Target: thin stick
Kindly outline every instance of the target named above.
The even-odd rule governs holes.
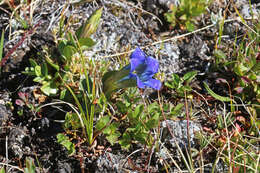
[[[24,172],[24,170],[16,166],[10,165],[11,164],[1,163],[0,161],[0,165],[7,166],[9,166],[10,167],[18,170]]]
[[[151,44],[141,47],[140,47],[141,49],[145,48],[158,44],[165,43],[163,42],[175,41],[181,38],[194,34],[199,32],[210,28],[215,26],[215,24],[210,24],[212,25],[209,25],[194,31],[180,35],[175,36],[167,39],[151,43]],[[132,53],[135,49],[130,50],[125,52],[109,55],[105,56],[103,56],[100,58],[114,57]],[[227,23],[235,21],[241,21],[238,19],[227,19],[229,20],[225,20],[224,23]]]
[[[191,169],[181,149],[179,145],[176,140],[176,138],[171,129],[169,125],[165,115],[163,109],[160,97],[160,94],[158,90],[157,94],[158,92],[158,98],[161,112],[162,112],[163,117],[166,124],[166,128],[167,127],[169,132],[173,139],[175,139],[174,142],[177,148],[177,149],[180,153],[183,159],[186,166],[190,173],[191,171]]]
[[[8,136],[6,136],[6,163],[8,164],[9,161],[8,156]],[[8,169],[8,165],[6,169],[7,171]]]
[[[143,12],[148,14],[154,17],[159,21],[162,26],[163,24],[163,23],[160,19],[160,18],[155,15],[154,14],[147,11],[141,8],[130,3],[126,1],[122,2],[123,1],[122,0],[118,0],[121,1],[121,3],[125,3],[130,6],[137,9],[142,11]]]

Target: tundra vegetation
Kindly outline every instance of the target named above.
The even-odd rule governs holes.
[[[60,7],[49,13],[41,9],[47,5],[49,11],[53,10],[52,1],[26,0],[2,0],[0,8],[1,21],[0,50],[0,75],[1,79],[0,88],[0,129],[1,143],[0,156],[0,173],[15,172],[33,173],[38,172],[100,172],[104,171],[117,172],[221,172],[249,172],[256,173],[260,171],[259,137],[260,133],[260,32],[259,9],[260,3],[248,1],[239,2],[231,1],[226,2],[205,0],[152,1],[138,0],[70,0],[53,3],[60,3]],[[187,61],[196,64],[199,57],[200,67],[191,68],[184,66],[185,70],[178,70],[174,73],[162,70],[172,68],[171,63],[164,63],[162,52],[168,49],[167,45],[177,45],[179,52],[178,62],[188,57]],[[127,44],[123,44],[115,29],[110,32],[110,38],[115,34],[114,40],[105,41],[101,34],[106,35],[108,31],[105,27],[112,27],[118,22],[143,34],[148,41],[135,41],[126,33]],[[30,49],[18,63],[13,56],[26,46]],[[108,13],[115,18],[121,18],[117,21],[107,21]],[[42,41],[36,47],[33,39],[35,35]],[[83,12],[90,13],[87,19],[78,18]],[[51,37],[51,41],[45,40],[47,34]],[[177,136],[180,130],[183,136]],[[140,31],[140,22],[143,26]],[[111,55],[111,46],[114,50]],[[151,25],[147,22],[152,20]]]

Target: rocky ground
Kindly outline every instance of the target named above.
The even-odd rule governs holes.
[[[227,45],[232,45],[235,38],[234,32],[243,33],[249,29],[240,22],[232,6],[236,5],[244,18],[251,18],[248,0],[236,1],[232,4],[228,1],[213,1],[206,13],[197,19],[197,28],[209,27],[193,34],[183,35],[188,32],[180,28],[171,30],[163,15],[168,10],[171,3],[176,4],[178,0],[100,0],[83,3],[79,5],[70,4],[63,0],[34,0],[32,6],[34,12],[30,21],[31,27],[36,26],[35,30],[25,29],[11,16],[12,12],[7,4],[1,4],[0,9],[0,31],[5,30],[4,51],[6,62],[1,66],[0,83],[0,162],[0,167],[6,163],[8,172],[20,172],[26,158],[33,158],[37,164],[37,172],[57,172],[61,173],[76,172],[121,172],[142,172],[142,168],[146,163],[149,150],[138,144],[129,151],[122,151],[119,146],[112,147],[108,145],[102,146],[102,142],[98,144],[101,148],[101,154],[97,156],[85,157],[78,155],[69,157],[64,147],[57,143],[56,135],[63,130],[60,120],[64,119],[64,113],[54,107],[43,108],[40,114],[27,109],[21,116],[16,113],[21,109],[15,102],[20,91],[28,93],[29,102],[35,106],[42,104],[39,95],[39,87],[31,78],[21,72],[29,65],[28,58],[36,58],[46,45],[50,48],[55,46],[55,39],[52,34],[59,24],[61,13],[65,13],[66,18],[73,16],[74,23],[68,27],[76,29],[98,8],[103,7],[103,11],[100,26],[92,38],[98,43],[89,51],[85,54],[97,60],[106,58],[110,61],[114,62],[111,68],[119,68],[117,63],[118,54],[129,56],[129,50],[133,50],[137,46],[141,47],[147,54],[155,57],[160,63],[161,81],[169,79],[172,73],[183,74],[188,71],[199,70],[199,75],[196,84],[199,89],[203,81],[207,81],[213,88],[213,75],[208,73],[209,67],[213,61],[213,52],[218,31],[217,25],[212,25],[211,16],[216,15],[225,10],[229,11],[225,19],[235,19],[224,24],[223,42]],[[171,138],[169,134],[165,131],[165,146],[172,151],[171,156],[180,161],[180,157],[175,155],[174,148],[176,148],[174,140],[181,146],[185,146],[187,142],[186,129],[187,124],[186,120],[176,121],[169,120],[168,124],[172,127],[176,139]],[[152,155],[149,172],[157,172],[161,167],[159,158],[170,159],[164,152],[163,145],[159,153]],[[193,132],[201,129],[202,121],[196,122],[190,121],[190,129],[192,145],[196,145]],[[257,18],[260,9],[260,2],[251,0],[253,11]],[[225,167],[220,161],[217,172],[224,172]],[[167,132],[166,122],[162,122],[162,128]],[[29,11],[20,9],[20,16]],[[46,104],[52,100],[45,100]],[[178,169],[172,168],[173,172]],[[170,41],[161,41],[167,39]]]

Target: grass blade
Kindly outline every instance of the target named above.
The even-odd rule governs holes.
[[[205,82],[203,82],[204,84],[205,89],[207,90],[210,95],[216,99],[221,101],[226,102],[232,101],[233,100],[228,97],[221,96],[213,92]]]
[[[3,52],[4,46],[3,48],[4,44],[4,30],[2,30],[1,38],[0,43],[0,62],[2,60]]]

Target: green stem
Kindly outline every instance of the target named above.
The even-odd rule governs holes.
[[[77,105],[80,110],[80,113],[82,114],[80,114],[83,121],[83,125],[82,123],[81,125],[83,129],[83,134],[86,138],[86,130],[85,125],[87,121],[85,116],[84,111],[78,99],[75,94],[72,90],[64,81],[60,74],[58,74],[60,78],[66,87],[70,92],[74,99]]]

